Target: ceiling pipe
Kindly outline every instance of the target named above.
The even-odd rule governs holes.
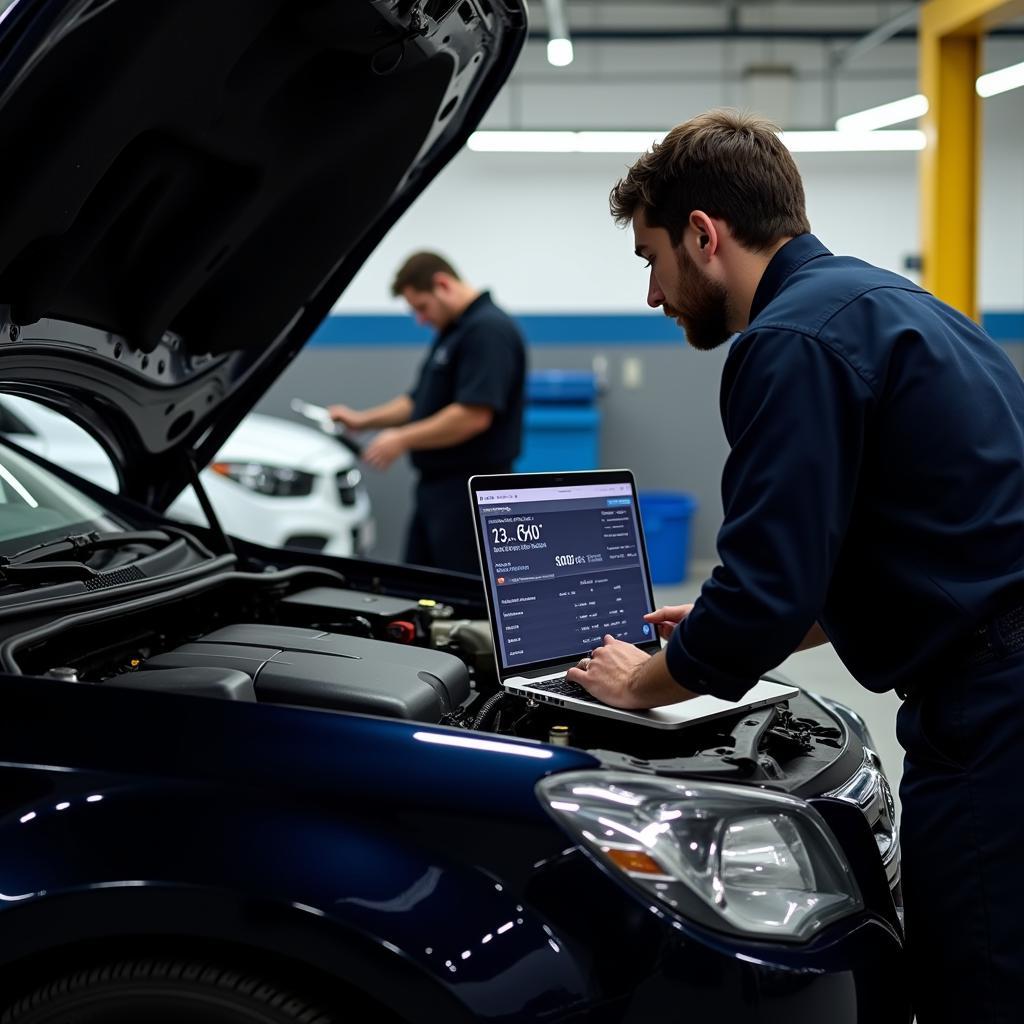
[[[917,27],[920,11],[919,5],[915,3],[869,32],[837,54],[835,58],[836,67],[841,67],[908,29]]]

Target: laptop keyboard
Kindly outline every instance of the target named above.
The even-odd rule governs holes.
[[[530,686],[553,694],[575,698],[594,703],[600,703],[591,694],[578,684],[567,681],[565,675],[546,680],[530,681]]]

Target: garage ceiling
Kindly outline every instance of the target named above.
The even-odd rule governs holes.
[[[622,39],[652,38],[659,35],[675,38],[718,36],[744,38],[813,38],[851,41],[892,23],[897,35],[909,39],[915,36],[915,15],[921,3],[910,0],[839,0],[831,3],[820,0],[640,0],[626,3],[621,0],[562,0],[571,31],[579,38]],[[543,0],[531,0],[531,35],[546,37],[547,24]],[[1024,18],[1002,29],[1001,34],[1024,33]]]

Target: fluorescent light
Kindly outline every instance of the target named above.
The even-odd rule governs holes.
[[[665,132],[597,131],[479,131],[471,134],[468,144],[470,149],[479,152],[576,153],[637,153],[645,150],[664,137]]]
[[[792,152],[850,152],[911,151],[925,149],[925,134],[918,130],[891,130],[887,131],[788,131],[780,133],[781,139]]]
[[[569,131],[477,131],[472,133],[468,141],[469,149],[479,152],[523,152],[546,153],[568,153],[577,151],[575,139],[577,133]]]
[[[982,75],[976,80],[976,91],[979,96],[985,98],[1024,86],[1024,61],[1011,66]]]
[[[557,67],[565,67],[572,63],[574,57],[573,46],[571,41],[568,20],[564,0],[544,0],[544,5],[548,31],[547,58],[550,64]]]
[[[665,132],[647,131],[576,131],[576,151],[598,153],[637,153],[646,150],[664,138]]]
[[[929,106],[928,98],[921,93],[838,118],[834,127],[840,131],[868,131],[915,119],[927,113]],[[976,81],[976,92],[980,97],[985,98],[1024,86],[1024,61],[980,76]]]
[[[929,109],[928,99],[921,93],[906,98],[884,104],[841,117],[835,122],[835,128],[840,131],[868,131],[897,124],[923,116]]]
[[[477,131],[470,136],[467,147],[476,152],[564,153],[639,153],[645,151],[664,138],[664,132],[652,131]],[[804,131],[784,132],[779,135],[790,150],[796,152],[908,151],[924,149],[924,134],[916,130],[895,130],[882,132],[822,131]]]
[[[572,63],[574,57],[573,44],[569,38],[556,37],[550,39],[547,45],[547,59],[550,64],[557,67],[565,67]]]

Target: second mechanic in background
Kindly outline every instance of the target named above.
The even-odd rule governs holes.
[[[490,296],[462,280],[448,261],[431,251],[411,255],[395,275],[392,294],[404,298],[420,324],[430,324],[438,332],[411,391],[368,409],[358,411],[342,404],[329,407],[333,418],[352,430],[381,429],[362,456],[369,465],[382,470],[407,451],[419,475],[404,556],[406,562],[476,574],[479,570],[466,482],[474,474],[509,473],[521,446],[526,358],[524,340],[514,320],[495,305]]]

